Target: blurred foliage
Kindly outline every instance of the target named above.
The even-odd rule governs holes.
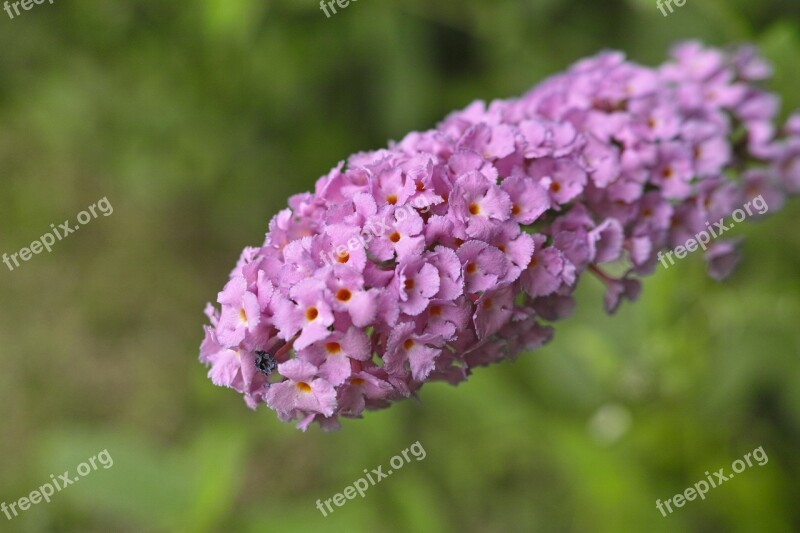
[[[0,252],[12,253],[106,195],[116,210],[13,272],[0,268],[0,501],[13,501],[106,448],[115,460],[112,469],[99,471],[8,523],[0,514],[0,529],[12,531],[504,531],[592,532],[685,531],[800,531],[800,364],[800,278],[800,234],[792,229],[800,214],[798,202],[764,222],[747,225],[746,258],[736,275],[720,286],[706,278],[698,255],[647,280],[642,300],[609,318],[602,313],[600,288],[588,277],[580,288],[577,316],[559,325],[554,343],[513,363],[481,370],[456,390],[440,383],[425,388],[420,398],[345,424],[342,432],[301,434],[264,409],[251,413],[235,393],[213,387],[196,359],[205,302],[214,299],[243,245],[261,243],[269,218],[346,155],[429,126],[474,99],[515,96],[579,58],[607,47],[625,50],[635,61],[658,64],[673,41],[691,37],[717,44],[754,40],[778,67],[774,87],[789,108],[800,108],[800,5],[794,0],[692,0],[665,19],[650,0],[359,1],[327,20],[314,0],[199,0],[192,2],[76,0],[41,4],[11,20],[0,15]],[[760,445],[771,460],[664,518],[655,510],[655,499],[666,499]],[[314,506],[419,439],[428,454],[324,519]]]

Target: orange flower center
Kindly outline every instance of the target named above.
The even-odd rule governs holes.
[[[306,314],[306,320],[311,321],[315,320],[318,316],[318,311],[315,307],[311,307],[307,309]]]
[[[554,193],[558,193],[561,189],[561,185],[557,182],[553,181],[550,187],[550,191]]]
[[[473,263],[469,263],[466,267],[465,271],[466,271],[467,274],[474,274],[477,270],[477,266]]]
[[[438,306],[432,306],[430,309],[430,314],[434,316],[440,316],[442,311],[441,306],[436,305]]]
[[[404,284],[406,291],[414,289],[415,283],[414,279],[407,279]]]
[[[396,243],[400,240],[401,236],[398,232],[397,233],[396,231],[391,234],[390,233],[389,239],[391,242]]]
[[[512,207],[511,214],[515,216],[519,215],[521,213],[521,209],[517,204],[513,204]]]
[[[311,392],[311,386],[308,384],[304,382],[298,382],[296,385],[297,389],[304,393],[308,393]]]
[[[473,202],[469,206],[469,210],[470,214],[474,215],[478,215],[480,212],[480,208],[478,204]]]
[[[341,352],[341,347],[339,343],[337,342],[330,342],[325,344],[325,346],[328,353],[333,354],[337,354]]]
[[[394,205],[396,204],[398,199],[397,195],[393,194],[391,194],[386,197],[387,204]]]
[[[415,344],[415,342],[411,339],[410,338],[403,342],[403,348],[407,351],[411,349]]]
[[[349,259],[350,258],[349,253],[345,252],[343,255],[339,255],[338,258],[338,262],[342,263],[346,263]]]
[[[337,291],[336,296],[337,300],[344,302],[346,302],[350,300],[352,296],[352,292],[345,288],[342,288]]]
[[[247,323],[248,319],[244,308],[241,308],[239,314],[240,321],[243,323]]]
[[[360,385],[364,383],[365,381],[364,379],[360,378],[353,378],[350,382],[354,385]]]

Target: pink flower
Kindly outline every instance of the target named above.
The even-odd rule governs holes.
[[[476,309],[475,313],[473,317],[475,328],[479,338],[485,338],[499,331],[504,325],[508,323],[513,314],[514,306],[514,292],[509,285],[498,290],[484,292],[481,296],[475,303]]]
[[[499,281],[505,277],[508,271],[508,262],[504,254],[498,249],[479,240],[471,240],[461,245],[456,251],[463,266],[466,293],[475,293],[487,290],[497,285]]]
[[[290,291],[290,299],[281,299],[276,307],[275,323],[283,339],[288,340],[293,338],[299,331],[300,335],[294,343],[295,348],[299,350],[304,348],[314,342],[325,339],[329,334],[328,327],[332,325],[334,318],[329,302],[329,295],[322,281],[315,279],[307,279],[297,283]]]
[[[353,269],[337,265],[328,275],[326,280],[329,293],[333,296],[330,301],[334,310],[348,315],[353,324],[358,327],[366,327],[374,321],[378,310],[379,303],[378,298],[380,292],[375,289],[366,289],[363,276]]]
[[[415,393],[428,381],[460,383],[477,367],[512,358],[549,342],[555,331],[548,323],[567,318],[575,308],[574,289],[586,271],[605,284],[604,307],[612,314],[623,301],[639,298],[642,276],[653,273],[665,248],[681,246],[746,204],[754,217],[779,209],[789,194],[800,192],[800,113],[793,114],[783,128],[775,122],[779,100],[753,82],[769,77],[770,67],[748,46],[729,53],[691,42],[676,46],[669,61],[656,69],[629,63],[620,52],[606,52],[578,62],[566,72],[550,78],[519,99],[478,102],[450,115],[433,130],[411,133],[385,149],[354,154],[318,180],[313,193],[296,194],[270,222],[263,246],[245,248],[218,298],[219,309],[208,306],[200,357],[213,384],[239,391],[250,408],[265,404],[303,431],[316,422],[325,430],[339,428],[339,417],[361,417],[365,410],[384,408]],[[711,276],[720,280],[731,273],[739,258],[737,240],[709,242],[705,255]],[[601,269],[610,261],[625,274],[615,278]]]
[[[319,375],[334,386],[339,386],[352,375],[355,361],[368,361],[371,357],[371,346],[368,337],[364,331],[352,326],[345,334],[334,332],[324,340],[312,345],[298,353],[299,358],[310,362],[319,368]]]
[[[466,225],[466,232],[471,238],[486,239],[498,230],[499,223],[509,219],[511,214],[512,203],[508,195],[501,189],[487,180],[484,176],[474,170],[457,179],[449,202],[455,218]]]
[[[577,161],[566,159],[554,159],[545,158],[532,161],[528,168],[530,175],[537,178],[542,187],[548,190],[553,204],[566,204],[582,193],[587,181],[587,174]]]
[[[532,298],[547,296],[555,292],[564,285],[572,285],[575,280],[576,274],[574,265],[556,247],[544,247],[545,238],[542,234],[533,236],[536,249],[527,268],[521,278],[521,287]]]
[[[266,395],[266,403],[284,417],[293,418],[296,413],[319,413],[325,416],[331,416],[336,408],[336,392],[333,386],[323,378],[314,378],[319,370],[312,364],[297,359],[278,365],[278,373],[288,379],[280,383],[275,383],[270,386]]]
[[[442,339],[438,336],[428,335],[414,335],[414,323],[402,323],[393,329],[388,339],[386,351],[384,358],[386,371],[393,374],[402,372],[406,363],[409,365],[413,379],[422,382],[434,368],[435,361],[441,352]]]
[[[551,205],[549,196],[546,189],[539,182],[520,173],[516,173],[501,183],[501,188],[512,200],[510,217],[519,224],[530,224],[536,221]]]
[[[374,239],[370,242],[369,251],[375,258],[383,261],[395,258],[399,260],[420,256],[425,247],[425,237],[421,234],[425,226],[420,215],[411,206],[404,206],[400,208],[388,207],[384,209],[369,222],[378,229]]]
[[[241,277],[234,277],[219,294],[218,301],[223,306],[217,329],[219,339],[225,346],[236,347],[244,340],[246,333],[253,332],[260,322],[261,311],[256,294],[248,291],[245,279]]]
[[[381,401],[390,396],[395,390],[393,386],[387,381],[381,379],[368,372],[360,372],[352,376],[347,385],[347,387],[343,388],[339,399],[340,411],[343,416],[354,417],[359,417],[366,407],[368,402],[374,406],[382,406],[387,405]]]
[[[410,316],[415,316],[424,311],[431,299],[438,293],[440,286],[440,279],[439,272],[435,266],[420,259],[404,264],[400,264],[397,268],[395,280],[395,289],[399,297],[401,311]]]

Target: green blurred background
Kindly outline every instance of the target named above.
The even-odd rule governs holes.
[[[424,129],[474,99],[514,96],[575,60],[604,48],[622,48],[636,61],[657,65],[673,41],[694,36],[718,45],[754,40],[778,68],[773,85],[788,108],[800,108],[800,5],[794,0],[692,0],[665,19],[650,0],[460,0],[361,0],[327,20],[315,0],[197,0],[193,2],[55,0],[10,19],[0,11],[0,252],[12,253],[106,195],[115,214],[101,218],[13,272],[0,267],[0,501],[13,501],[106,448],[115,462],[9,522],[0,514],[2,531],[418,531],[545,532],[734,531],[800,531],[800,238],[800,201],[762,223],[746,224],[745,261],[724,285],[708,280],[698,253],[648,280],[640,303],[624,306],[615,318],[603,315],[599,284],[587,277],[579,288],[579,308],[548,347],[511,363],[480,370],[463,386],[427,385],[420,398],[345,424],[340,433],[298,432],[265,408],[252,413],[235,392],[212,386],[197,358],[205,301],[214,300],[243,246],[261,243],[270,217],[350,152],[381,147],[412,129]],[[428,454],[325,518],[313,507],[419,439]],[[770,463],[751,469],[664,519],[654,506],[761,445]]]

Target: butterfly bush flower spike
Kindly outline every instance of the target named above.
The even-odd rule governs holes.
[[[629,62],[618,52],[605,52],[582,61],[516,99],[477,102],[449,116],[433,130],[412,133],[384,149],[352,155],[318,180],[313,193],[296,194],[272,220],[262,246],[245,249],[216,303],[205,310],[209,320],[199,354],[214,384],[237,390],[251,408],[264,404],[305,431],[314,421],[325,429],[337,429],[341,417],[360,418],[365,410],[382,408],[412,396],[428,381],[463,382],[476,367],[514,358],[551,340],[554,322],[569,316],[574,308],[573,292],[579,279],[587,272],[607,287],[603,306],[612,314],[623,301],[639,298],[642,277],[654,273],[659,253],[682,243],[756,197],[776,211],[788,194],[800,192],[800,112],[791,116],[785,126],[777,125],[778,99],[758,85],[771,75],[771,68],[750,46],[724,51],[689,42],[676,45],[667,63],[652,69]],[[738,240],[718,240],[704,250],[710,275],[719,280],[731,273],[739,257]]]

